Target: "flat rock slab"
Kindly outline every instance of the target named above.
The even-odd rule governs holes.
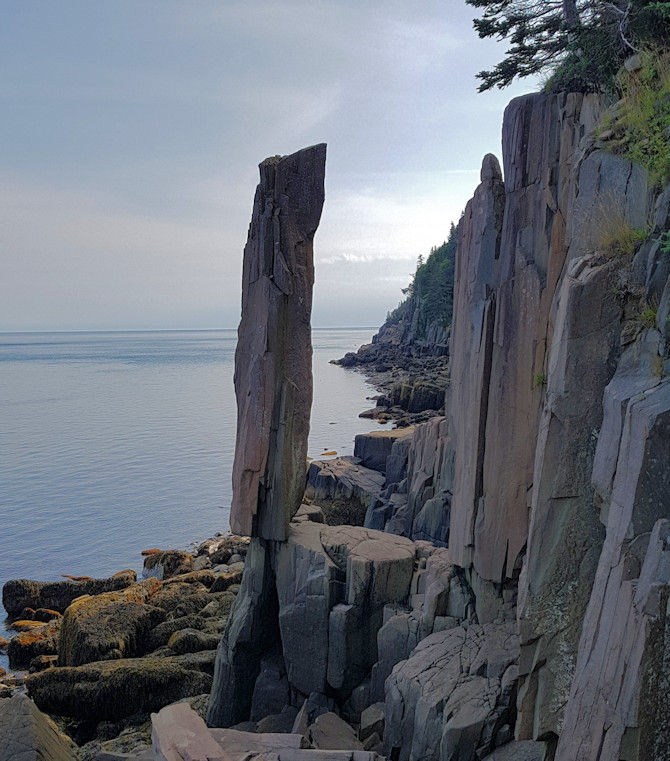
[[[24,695],[0,701],[0,761],[74,761],[74,748],[67,738],[62,735],[50,719],[39,711],[33,702]]]
[[[378,471],[364,466],[357,457],[340,457],[329,460],[316,460],[310,463],[308,474],[308,482],[307,495],[317,503],[323,498],[336,499],[357,499],[365,508],[369,505],[375,495],[383,488],[385,480],[384,475]]]
[[[165,707],[157,713],[151,714],[152,732],[153,761],[231,761],[229,756],[214,739],[208,730],[205,723],[192,708],[183,702]]]

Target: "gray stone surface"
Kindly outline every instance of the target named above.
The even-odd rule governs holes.
[[[657,378],[650,371],[650,357],[658,343],[658,334],[651,330],[626,351],[605,394],[604,418],[595,458],[593,477],[602,504],[601,515],[606,525],[606,535],[584,621],[572,686],[556,757],[560,761],[576,758],[625,757],[663,761],[670,758],[670,747],[665,739],[670,735],[670,681],[667,677],[670,647],[670,630],[668,619],[670,592],[670,457],[670,380]]]
[[[393,447],[397,441],[410,440],[413,434],[413,427],[376,431],[366,434],[360,434],[355,437],[354,455],[358,458],[363,466],[386,474],[386,462],[388,457],[392,455]]]
[[[602,422],[602,394],[613,373],[620,345],[620,303],[610,292],[619,266],[616,261],[594,266],[592,257],[583,257],[572,261],[558,293],[553,338],[547,363],[548,377],[545,402],[538,431],[528,550],[520,587],[519,613],[524,661],[532,671],[521,670],[521,688],[522,738],[528,739],[559,731],[562,711],[569,693],[572,669],[564,654],[576,652],[604,535],[597,511],[593,509],[594,491],[591,481],[591,470],[597,438]]]
[[[384,486],[384,476],[379,471],[363,466],[358,458],[352,457],[341,457],[322,461],[316,460],[311,462],[309,466],[306,495],[317,503],[323,498],[332,499],[355,499],[364,507],[368,506],[377,492]]]
[[[386,755],[404,761],[411,758],[426,761],[450,760],[473,761],[485,755],[491,747],[496,724],[504,724],[510,713],[515,675],[515,665],[519,652],[515,623],[508,622],[503,624],[471,625],[466,629],[460,627],[432,634],[420,642],[409,659],[398,664],[386,682],[384,750]]]
[[[298,509],[304,492],[307,445],[312,396],[311,310],[313,279],[313,238],[319,223],[323,204],[326,146],[321,144],[282,158],[268,159],[260,165],[261,181],[257,188],[243,266],[242,311],[235,362],[235,383],[238,406],[237,436],[233,469],[233,496],[230,520],[234,533],[282,541],[287,538],[290,519]]]
[[[151,715],[152,730],[151,735],[154,761],[213,761],[230,761],[229,757],[208,731],[204,721],[187,705],[182,702],[165,707],[157,713]]]
[[[288,681],[292,688],[305,695],[330,692],[345,700],[370,671],[377,658],[377,633],[382,624],[384,605],[404,602],[408,599],[415,561],[415,544],[407,539],[359,527],[331,526],[306,521],[292,524],[288,542],[265,545],[258,540],[252,541],[245,568],[244,581],[218,652],[216,672],[207,720],[213,726],[230,726],[247,718],[251,707],[253,689],[263,655],[280,637]]]
[[[75,756],[73,743],[59,731],[51,719],[40,712],[33,702],[24,695],[0,700],[0,761],[74,761]]]
[[[337,750],[363,750],[363,745],[359,740],[353,728],[333,712],[328,712],[318,716],[314,722],[308,729],[308,739],[316,749]]]

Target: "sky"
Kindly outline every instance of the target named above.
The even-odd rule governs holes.
[[[0,331],[235,328],[239,321],[242,253],[247,234],[259,164],[266,156],[285,155],[315,143],[327,142],[326,203],[315,238],[314,327],[377,326],[400,301],[420,256],[445,240],[478,183],[481,160],[488,151],[500,156],[501,117],[510,98],[537,89],[528,79],[505,90],[478,94],[475,74],[502,59],[506,44],[480,40],[472,28],[473,9],[460,0],[35,0],[0,0]]]

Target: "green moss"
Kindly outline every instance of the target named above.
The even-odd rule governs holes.
[[[670,52],[647,51],[640,53],[640,67],[632,72],[622,71],[616,81],[621,98],[616,114],[609,116],[601,126],[600,134],[611,132],[605,144],[607,148],[643,166],[649,171],[652,181],[659,186],[666,184],[670,179]]]

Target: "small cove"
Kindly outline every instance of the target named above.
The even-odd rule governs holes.
[[[0,585],[12,577],[59,581],[61,574],[105,577],[125,568],[141,569],[141,550],[150,547],[183,548],[227,529],[236,422],[233,371],[236,330],[219,331],[165,331],[114,333],[46,333],[0,334],[0,419],[0,516],[4,545]],[[325,450],[352,455],[354,435],[376,429],[376,422],[358,418],[358,413],[375,404],[365,399],[376,392],[361,375],[328,363],[370,341],[373,328],[363,329],[314,329],[314,399],[308,456],[317,459]],[[7,667],[6,656],[0,656],[0,666]],[[0,637],[9,635],[0,622]]]

